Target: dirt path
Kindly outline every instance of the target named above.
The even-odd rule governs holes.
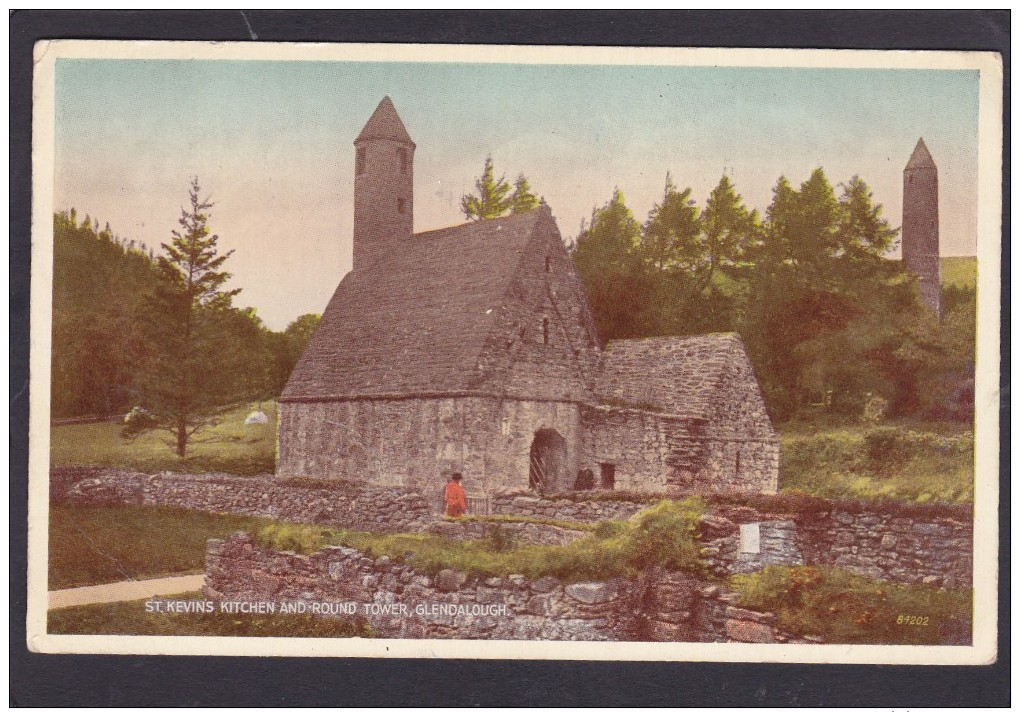
[[[139,600],[159,595],[169,595],[201,590],[204,580],[204,574],[198,574],[132,581],[125,581],[101,585],[49,591],[48,609],[55,609],[83,605]]]

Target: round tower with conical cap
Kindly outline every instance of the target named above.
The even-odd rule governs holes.
[[[904,265],[918,277],[922,300],[941,317],[941,288],[940,275],[938,173],[936,165],[922,138],[918,142],[904,170],[903,186],[902,252]]]
[[[354,195],[353,270],[364,269],[394,246],[394,241],[410,238],[413,233],[413,164],[415,144],[411,139],[390,98],[386,96],[382,100],[354,142],[356,157]]]

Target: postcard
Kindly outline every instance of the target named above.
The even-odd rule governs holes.
[[[165,42],[61,40],[37,43],[34,82],[28,649],[46,653],[711,661],[980,665],[996,660],[1002,63],[997,53],[947,52]]]

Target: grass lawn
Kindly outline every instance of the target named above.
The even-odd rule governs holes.
[[[802,424],[790,424],[782,427],[780,434],[781,448],[780,492],[788,494],[802,493],[827,498],[850,499],[894,499],[918,502],[972,503],[974,490],[974,459],[972,430],[964,426],[946,424],[902,423],[882,426],[857,426],[813,427]],[[880,449],[878,435],[884,435],[889,446]]]
[[[364,624],[350,618],[314,616],[310,614],[280,614],[256,615],[221,613],[158,613],[145,611],[145,600],[73,607],[49,611],[47,621],[47,632],[51,634],[183,636],[294,637],[371,637],[371,630]],[[165,598],[161,600],[181,599],[196,600],[203,598],[199,592]]]
[[[202,571],[207,539],[225,537],[237,531],[248,531],[265,525],[270,520],[248,517],[138,506],[80,507],[53,504],[49,509],[49,586],[51,590],[113,582],[134,578],[148,578]]]
[[[245,475],[272,473],[275,469],[277,407],[275,403],[263,404],[270,422],[263,425],[244,425],[245,418],[258,405],[253,403],[225,413],[219,425],[198,433],[190,444],[186,458],[178,458],[170,441],[172,436],[164,432],[151,432],[130,441],[119,436],[123,426],[118,423],[94,423],[51,427],[50,458],[51,465],[103,465],[146,472],[169,471],[204,472],[222,472]]]
[[[951,286],[975,288],[977,275],[977,258],[972,256],[958,256],[954,257],[941,257],[940,262],[941,281],[943,286]]]

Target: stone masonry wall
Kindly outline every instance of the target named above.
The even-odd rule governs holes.
[[[527,489],[529,480],[530,450],[536,431],[553,428],[567,443],[565,471],[571,487],[576,475],[580,437],[580,419],[577,405],[563,402],[503,400],[479,397],[370,400],[310,403],[280,403],[279,477],[360,480],[373,485],[441,490],[448,472],[461,471],[469,497]],[[558,488],[568,489],[566,481]]]
[[[269,476],[249,477],[210,474],[198,475],[172,473],[152,474],[110,471],[79,470],[77,479],[71,484],[73,474],[58,474],[54,479],[61,483],[59,487],[51,489],[51,501],[85,505],[132,504],[264,517],[302,523],[331,525],[367,531],[386,532],[421,530],[441,514],[441,503],[438,496],[430,498],[414,490],[372,488],[354,489],[344,483],[326,483],[290,482]]]
[[[701,528],[704,556],[713,572],[720,576],[758,571],[770,565],[794,566],[803,565],[835,567],[873,578],[900,583],[923,583],[963,589],[972,587],[973,549],[973,523],[934,514],[928,517],[907,517],[884,513],[879,509],[852,512],[836,509],[787,515],[762,514],[748,507],[723,507],[703,519]],[[753,553],[742,550],[741,524],[757,525],[758,551]]]
[[[815,518],[805,518],[797,524],[796,541],[808,561],[817,561],[875,578],[908,583],[922,583],[961,588],[972,588],[973,554],[973,522],[937,516],[928,519],[912,518],[876,512],[851,513],[835,511],[821,513]]]
[[[760,570],[769,565],[806,565],[838,567],[874,578],[903,583],[926,583],[964,589],[972,586],[973,523],[967,517],[949,517],[936,508],[929,514],[890,514],[877,507],[851,511],[832,505],[830,509],[782,515],[763,513],[746,506],[717,506],[701,523],[703,554],[710,568],[719,576]],[[166,473],[152,475],[84,467],[51,470],[51,501],[88,506],[134,504],[247,515],[378,532],[425,531],[442,520],[439,490],[431,493],[399,488],[352,487],[349,483],[290,481],[276,478]],[[585,522],[628,518],[649,505],[648,501],[556,499],[505,494],[491,499],[491,513]],[[566,543],[577,538],[573,530],[543,525],[507,525],[509,534],[536,543]],[[742,551],[740,524],[758,524],[757,552]],[[488,529],[457,524],[461,530],[451,538],[476,538],[488,535]]]
[[[597,472],[599,462],[615,464],[617,489],[640,492],[661,492],[669,494],[726,492],[774,494],[777,490],[780,449],[778,441],[767,438],[747,438],[729,430],[730,426],[717,423],[709,430],[702,421],[669,417],[637,409],[600,406],[582,408],[584,439],[582,466]],[[747,385],[735,377],[733,389],[757,387],[755,383]],[[751,419],[758,416],[742,415]]]
[[[488,335],[479,358],[478,368],[486,386],[499,384],[500,392],[519,400],[532,400],[537,396],[575,402],[591,401],[592,397],[592,379],[601,354],[594,322],[583,287],[553,219],[546,214],[537,221],[534,233],[519,258],[511,284],[498,307],[496,324]]]
[[[498,514],[530,516],[540,518],[584,522],[594,522],[610,519],[626,519],[648,506],[647,503],[618,500],[583,500],[542,498],[525,495],[508,495],[492,499],[491,506],[491,514]]]
[[[599,463],[612,463],[615,467],[616,489],[643,492],[665,492],[668,483],[665,459],[669,450],[661,419],[652,413],[634,409],[584,407],[582,411],[582,421],[584,433],[584,467],[590,468],[599,478]]]
[[[794,638],[775,628],[773,616],[735,607],[735,597],[688,574],[653,569],[640,578],[566,583],[551,577],[530,580],[517,574],[504,577],[476,577],[448,569],[431,576],[383,556],[376,560],[352,548],[330,547],[309,556],[261,549],[249,535],[239,534],[225,540],[208,541],[204,595],[214,601],[286,602],[302,612],[342,615],[366,621],[378,636],[388,638],[437,638],[526,640],[741,642],[822,642]]]

